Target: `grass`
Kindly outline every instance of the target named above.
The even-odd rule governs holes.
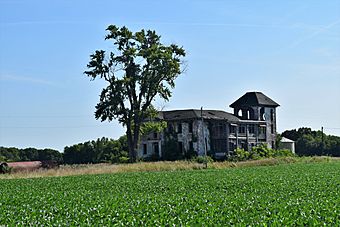
[[[142,162],[131,164],[121,164],[117,165],[107,164],[97,164],[75,165],[64,165],[59,168],[46,170],[47,169],[42,169],[34,171],[11,173],[13,174],[6,174],[0,175],[0,179],[13,179],[26,178],[49,177],[71,176],[76,175],[102,174],[113,173],[136,172],[161,171],[190,170],[203,169],[204,165],[199,163],[187,161],[175,161],[173,162],[161,161],[159,162]],[[283,157],[281,158],[275,158],[236,162],[216,162],[207,164],[209,169],[220,169],[240,167],[259,166],[277,165],[281,164],[303,162],[301,163],[327,162],[340,161],[340,158],[322,157]]]
[[[299,159],[296,163],[278,165],[272,161],[265,163],[272,166],[255,166],[266,161],[250,162],[252,166],[234,168],[199,170],[140,172],[41,178],[33,179],[7,179],[1,180],[0,194],[0,225],[17,226],[35,226],[50,225],[73,226],[106,226],[110,225],[127,226],[156,226],[175,225],[194,226],[259,225],[266,226],[270,225],[277,226],[297,225],[304,226],[318,226],[322,225],[335,226],[340,226],[340,162],[324,159],[317,158],[313,159]],[[215,168],[223,168],[222,163]]]

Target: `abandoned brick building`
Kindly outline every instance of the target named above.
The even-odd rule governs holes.
[[[248,92],[229,106],[234,109],[234,114],[219,110],[209,110],[189,109],[183,110],[161,111],[157,120],[163,120],[167,122],[167,128],[159,133],[152,133],[148,135],[142,136],[138,151],[138,157],[149,157],[156,154],[157,156],[162,157],[165,151],[165,144],[170,140],[175,141],[177,152],[183,153],[191,151],[199,155],[204,155],[206,151],[218,157],[229,155],[237,148],[241,148],[248,150],[259,144],[266,143],[270,148],[275,148],[276,132],[276,108],[280,105],[260,92]]]

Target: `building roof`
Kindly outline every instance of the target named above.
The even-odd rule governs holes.
[[[281,142],[288,143],[294,143],[295,141],[289,139],[284,137],[282,137],[281,140]]]
[[[160,112],[160,118],[166,120],[176,120],[195,119],[200,119],[201,117],[201,110],[199,109],[186,109],[184,110],[163,111]],[[232,114],[224,111],[216,110],[204,110],[202,111],[203,119],[220,120],[225,120],[235,122],[239,121],[239,118]]]
[[[277,107],[280,105],[262,93],[260,92],[248,92],[230,105],[231,108],[247,106],[266,106]]]

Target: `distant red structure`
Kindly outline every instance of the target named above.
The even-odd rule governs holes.
[[[14,162],[2,163],[2,165],[7,165],[10,169],[11,172],[31,171],[33,171],[42,168],[50,169],[51,168],[55,168],[59,167],[58,163],[55,161],[49,160],[47,161],[32,161],[18,162]]]
[[[37,170],[38,169],[42,167],[42,162],[40,161],[29,161],[25,162],[11,162],[7,163],[9,168],[11,168],[11,172],[29,171]]]

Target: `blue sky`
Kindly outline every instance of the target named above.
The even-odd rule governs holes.
[[[229,105],[247,91],[261,91],[281,105],[278,109],[278,131],[306,126],[319,130],[323,125],[327,134],[340,135],[340,0],[299,1],[239,0],[227,1],[215,0],[129,1],[105,1],[65,0],[53,1],[33,0],[29,1],[9,0],[0,0],[0,146],[52,148],[62,151],[65,146],[102,137],[118,138],[125,130],[116,122],[102,122],[95,120],[93,113],[101,90],[104,85],[101,81],[90,81],[83,73],[89,60],[89,55],[98,49],[112,49],[111,43],[104,40],[106,27],[110,24],[127,27],[136,32],[142,28],[156,30],[162,37],[162,41],[167,44],[175,43],[184,47],[187,52],[185,73],[179,77],[170,102],[156,101],[156,106],[167,109],[192,108],[220,109],[230,111]]]

